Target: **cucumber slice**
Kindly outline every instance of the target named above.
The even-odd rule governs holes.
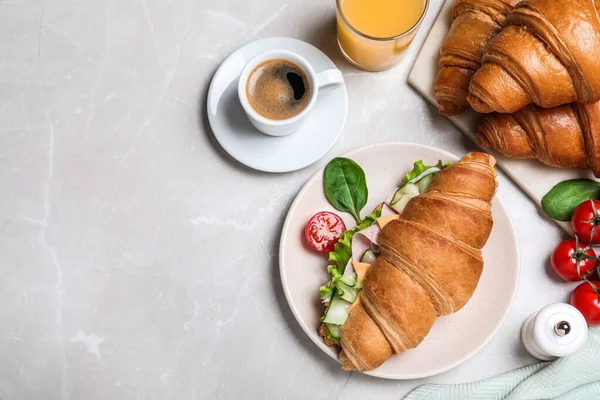
[[[394,196],[390,205],[396,211],[401,214],[408,203],[411,199],[419,195],[419,190],[417,186],[410,183],[397,190]]]
[[[353,273],[343,276],[339,281],[339,283],[342,283],[349,287],[355,287],[356,283],[358,282],[356,273],[353,272]]]
[[[341,282],[350,287],[354,289],[360,289],[362,288],[362,284],[361,284],[357,274],[354,272],[351,273],[341,278],[340,281]]]
[[[437,167],[431,167],[426,170],[418,176],[410,180],[409,183],[415,183],[415,184],[422,180],[423,178],[432,174],[434,174],[440,171],[441,169]]]
[[[356,300],[357,296],[357,292],[350,289],[343,292],[345,293],[341,296],[340,297],[344,300],[348,302],[352,303]]]
[[[372,264],[376,261],[377,256],[375,252],[371,249],[367,249],[363,254],[360,259],[360,263],[361,262]]]
[[[418,189],[421,194],[425,193],[427,190],[432,180],[435,173],[430,173],[432,174],[427,175],[420,180],[417,184]]]
[[[347,286],[353,289],[362,289],[362,285],[359,279],[357,274],[353,272],[353,273],[350,274],[343,277],[339,282],[341,282]]]
[[[325,326],[328,331],[330,338],[336,341],[339,341],[341,337],[340,334],[340,330],[341,326],[335,324],[325,323]]]
[[[350,306],[350,303],[339,296],[338,297],[337,292],[333,297],[326,311],[324,317],[320,320],[325,323],[340,325],[343,325],[346,320],[348,316],[347,308]]]
[[[344,284],[342,281],[338,282],[338,288],[341,292],[340,297],[348,302],[352,303],[355,301],[360,289],[355,288]]]
[[[408,197],[412,198],[420,194],[418,188],[415,184],[409,183],[402,187],[397,190],[394,195],[390,204],[392,207],[401,201],[405,198]]]
[[[360,281],[357,275],[356,280],[356,282],[353,288],[356,289],[362,289],[363,287],[362,283]]]

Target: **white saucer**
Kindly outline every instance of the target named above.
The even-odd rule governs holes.
[[[242,108],[237,95],[237,83],[239,75],[247,62],[259,53],[275,49],[283,49],[295,52],[307,59],[317,73],[325,69],[336,68],[335,64],[322,52],[314,46],[292,38],[269,38],[255,41],[244,46],[233,53],[222,63],[214,76],[209,89],[207,105],[209,122],[216,138],[220,144],[229,154],[240,162],[252,168],[268,172],[287,172],[304,168],[324,156],[337,140],[344,125],[347,113],[347,92],[344,84],[323,91],[300,131],[285,137],[274,137],[263,134],[251,125]]]

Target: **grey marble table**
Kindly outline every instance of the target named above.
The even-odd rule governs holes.
[[[335,44],[334,0],[268,0],[259,2],[191,0],[0,0],[0,399],[219,399],[223,398],[358,399],[397,399],[424,382],[448,383],[485,378],[533,362],[520,345],[518,330],[526,316],[548,303],[566,299],[571,286],[559,282],[549,273],[548,254],[564,233],[538,213],[536,206],[501,173],[499,194],[512,212],[521,247],[521,283],[512,311],[498,333],[480,353],[451,372],[419,381],[388,381],[341,371],[338,364],[322,353],[302,332],[287,306],[279,280],[277,252],[282,222],[294,197],[304,182],[332,156],[375,142],[401,140],[429,144],[461,155],[476,148],[406,84],[407,74],[442,2],[433,0],[427,18],[403,62],[392,71],[375,74],[358,71],[344,61]],[[215,143],[204,112],[208,84],[221,60],[247,41],[270,36],[289,36],[308,41],[325,51],[345,73],[349,96],[349,115],[342,137],[325,159],[299,172],[276,175],[255,172],[235,162]]]

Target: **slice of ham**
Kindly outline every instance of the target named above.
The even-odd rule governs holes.
[[[374,224],[367,228],[357,233],[353,236],[352,243],[352,261],[360,261],[360,259],[366,250],[371,249],[377,253],[379,253],[378,236],[381,230],[378,224],[374,222]]]
[[[398,213],[397,211],[392,208],[388,205],[390,201],[391,201],[393,196],[390,196],[383,205],[382,207],[381,216],[382,217],[393,215],[397,215]]]
[[[352,263],[354,261],[358,263],[366,250],[370,249],[379,254],[378,236],[381,230],[380,226],[376,222],[373,225],[355,234],[352,240],[352,256],[345,268],[344,275],[348,275],[355,272]],[[391,196],[382,206],[381,215],[383,217],[387,216],[398,215],[398,213],[386,203],[391,200]]]
[[[343,276],[348,276],[354,273],[356,271],[354,271],[352,258],[351,257],[348,261],[344,270]]]

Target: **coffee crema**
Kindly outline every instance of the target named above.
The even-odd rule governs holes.
[[[256,112],[264,117],[274,120],[283,120],[293,117],[301,112],[307,105],[311,95],[311,89],[308,77],[301,67],[290,61],[283,59],[273,59],[265,61],[254,68],[249,76],[246,88],[247,97],[251,106]]]

